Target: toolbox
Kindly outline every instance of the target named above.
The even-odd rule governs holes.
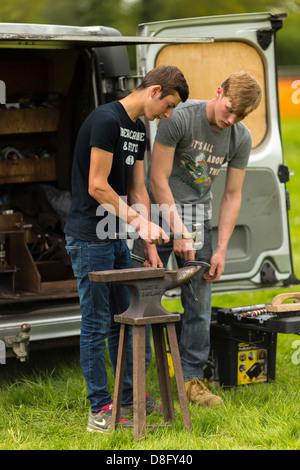
[[[211,323],[211,359],[213,366],[213,381],[224,387],[231,387],[261,382],[268,382],[275,379],[277,338],[277,333],[296,334],[300,333],[300,293],[292,293],[290,294],[281,294],[275,297],[271,304],[265,304],[227,308],[214,308]],[[286,299],[296,299],[296,303],[288,304],[282,304]]]

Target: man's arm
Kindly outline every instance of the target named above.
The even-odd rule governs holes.
[[[161,205],[163,204],[168,207],[169,213],[165,215],[165,219],[170,222],[170,228],[173,233],[188,233],[188,231],[184,225],[178,213],[170,186],[169,185],[169,178],[172,170],[175,150],[175,148],[167,146],[155,141],[152,154],[150,181],[151,189],[154,197],[157,204]],[[193,248],[193,241],[185,239],[175,239],[173,245],[175,254],[186,260],[194,260],[195,255],[195,251]]]
[[[137,211],[140,215],[148,220],[150,225],[151,216],[150,201],[144,180],[144,162],[141,160],[137,160],[132,170],[128,186],[128,201],[131,206],[134,205],[135,207],[130,209]],[[156,246],[143,240],[145,261],[144,266],[151,267],[163,267],[163,264],[160,259],[157,252]],[[139,217],[137,217],[132,224],[137,229],[139,222]],[[142,238],[143,233],[139,232]],[[158,228],[155,224],[154,228]],[[145,229],[148,230],[148,225]]]
[[[113,154],[93,146],[91,150],[89,181],[89,194],[97,200],[102,205],[108,209],[113,206],[115,215],[121,218],[128,223],[134,226],[144,239],[151,243],[162,243],[162,230],[156,225],[150,222],[136,211],[129,207],[119,196],[113,189],[108,182],[108,178],[112,167]]]
[[[218,244],[216,250],[211,259],[209,271],[202,276],[209,282],[215,282],[219,280],[225,268],[225,257],[228,244],[236,223],[240,211],[242,195],[242,189],[245,173],[245,169],[238,169],[228,166],[225,187],[222,198],[219,212],[218,231]]]

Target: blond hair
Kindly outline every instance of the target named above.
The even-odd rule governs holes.
[[[230,99],[233,112],[239,117],[243,119],[245,117],[259,106],[262,96],[262,91],[259,82],[250,74],[244,71],[240,71],[232,74],[222,83],[223,95],[224,96]]]

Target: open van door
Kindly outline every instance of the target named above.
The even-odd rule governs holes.
[[[0,243],[0,364],[5,363],[6,357],[18,357],[22,362],[28,359],[29,340],[30,349],[77,343],[80,332],[81,316],[78,299],[77,284],[66,249],[63,229],[71,198],[71,172],[74,147],[78,131],[84,119],[96,106],[124,97],[139,84],[140,77],[131,74],[126,46],[140,44],[172,44],[182,42],[175,37],[159,38],[137,37],[123,37],[120,32],[110,27],[98,26],[82,27],[59,25],[0,23]],[[182,41],[197,43],[213,41],[211,38],[196,37]]]
[[[242,205],[239,217],[228,247],[225,271],[219,282],[213,285],[214,292],[257,289],[263,287],[278,287],[297,282],[293,273],[288,216],[288,196],[285,185],[289,178],[289,171],[283,162],[277,83],[276,34],[281,27],[286,14],[274,15],[267,13],[255,13],[165,21],[139,25],[138,35],[155,38],[171,36],[181,38],[202,36],[213,37],[213,42],[198,44],[145,44],[138,46],[138,73],[143,74],[152,68],[161,64],[178,66],[183,72],[189,84],[191,99],[210,99],[214,97],[216,89],[229,74],[241,70],[245,70],[254,75],[261,84],[263,96],[260,106],[243,121],[252,133],[253,146],[244,182]],[[213,216],[212,220],[214,245],[216,245],[219,207],[224,185],[226,172],[223,167],[213,186]],[[150,146],[149,159],[156,131],[156,123],[149,123]]]

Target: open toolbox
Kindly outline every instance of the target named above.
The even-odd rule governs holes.
[[[221,386],[230,387],[260,382],[268,382],[275,379],[276,365],[277,333],[290,334],[300,334],[300,293],[290,293],[277,295],[270,304],[265,304],[227,308],[218,308],[214,310],[211,325],[211,355],[214,365],[214,378]],[[295,299],[293,303],[284,304],[283,301]]]

